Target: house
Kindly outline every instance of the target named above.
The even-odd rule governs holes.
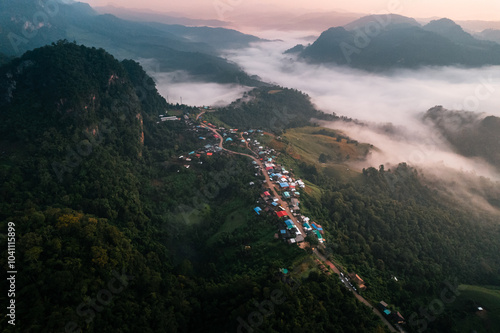
[[[320,243],[323,243],[324,241],[324,240],[320,233],[318,232],[320,231],[314,230],[313,231],[317,237]]]
[[[400,324],[404,324],[405,322],[405,318],[398,312],[395,313],[393,312],[390,318],[396,323]]]
[[[228,137],[226,140],[226,142],[231,142],[234,140],[232,138]]]
[[[290,193],[288,192],[284,192],[283,195],[284,198],[286,199],[290,198]]]
[[[285,182],[281,183],[280,182],[280,187],[283,188],[288,188],[289,186],[289,184]]]
[[[292,198],[291,201],[292,207],[294,210],[299,209],[299,200],[295,198]]]
[[[288,229],[291,229],[295,227],[295,226],[292,220],[291,219],[287,219],[286,221],[285,219],[285,224],[286,224]]]
[[[314,222],[312,222],[311,225],[313,228],[322,234],[324,234],[323,228],[321,227],[322,226]]]
[[[278,217],[283,217],[289,215],[285,212],[287,211],[280,211],[276,212],[276,213]]]
[[[307,232],[311,231],[312,229],[308,223],[306,221],[303,225],[304,230]]]
[[[257,208],[254,208],[254,211],[259,215],[261,214],[259,213],[263,210],[259,207],[255,207]]]
[[[180,120],[180,118],[178,118],[175,116],[171,116],[167,117],[163,117],[159,118],[162,119],[160,120],[164,122],[165,121],[171,121]]]
[[[353,282],[357,284],[361,290],[366,290],[366,288],[365,283],[363,279],[359,277],[360,276],[354,273],[352,273],[348,276],[350,276],[352,281]]]

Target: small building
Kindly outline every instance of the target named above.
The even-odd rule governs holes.
[[[285,212],[287,211],[280,211],[276,212],[276,213],[278,217],[283,217],[289,215]]]
[[[254,211],[259,215],[261,214],[259,213],[263,210],[259,207],[255,207],[257,208],[254,208]]]
[[[317,237],[319,242],[322,243],[324,242],[324,240],[322,236],[319,232],[320,231],[314,230],[313,231]]]
[[[405,322],[405,318],[398,312],[392,312],[391,318],[392,320],[393,321],[398,324],[404,324]]]

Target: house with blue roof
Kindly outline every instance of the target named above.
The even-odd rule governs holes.
[[[254,211],[259,215],[261,214],[259,213],[263,210],[259,207],[255,207],[257,208],[254,208]]]

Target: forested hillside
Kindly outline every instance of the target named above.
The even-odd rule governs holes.
[[[0,319],[1,332],[76,332],[80,328],[86,332],[214,332],[236,331],[240,325],[252,325],[256,331],[275,332],[384,332],[384,326],[335,279],[328,278],[317,270],[305,251],[274,240],[277,218],[253,215],[252,207],[260,189],[247,186],[254,177],[254,168],[247,158],[221,154],[201,157],[200,163],[187,170],[178,161],[178,156],[200,145],[197,135],[182,122],[157,122],[158,116],[170,112],[193,113],[194,109],[181,105],[170,105],[157,93],[154,83],[136,62],[130,61],[119,62],[105,51],[65,42],[58,43],[29,52],[0,69],[0,132],[1,136],[0,177],[0,228],[7,230],[7,221],[15,222],[18,269],[16,299],[17,317],[16,326],[7,325],[7,316]],[[249,316],[259,310],[259,304],[277,298],[269,314],[263,309],[262,323]],[[5,268],[7,253],[4,246],[0,262]],[[284,266],[291,270],[286,277],[279,272]],[[1,284],[3,290],[8,290],[5,278]],[[2,304],[7,301],[5,293],[0,296]]]
[[[339,118],[335,114],[329,115],[318,111],[311,102],[310,97],[304,93],[297,90],[276,86],[265,87],[257,88],[247,93],[241,98],[235,101],[228,106],[220,109],[216,116],[225,123],[236,128],[259,128],[277,132],[287,128],[299,127],[307,125],[312,118],[319,118],[327,120],[334,120]]]
[[[493,116],[485,116],[480,114],[469,112],[448,110],[441,107],[435,107],[427,111],[423,119],[433,125],[450,143],[460,154],[469,157],[479,157],[484,159],[497,168],[500,166],[500,118]]]

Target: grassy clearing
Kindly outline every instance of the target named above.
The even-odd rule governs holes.
[[[223,232],[230,233],[239,228],[245,227],[248,222],[256,213],[248,207],[245,203],[240,200],[233,200],[225,204],[221,209],[224,211],[222,216],[226,216],[224,222],[219,229],[218,232],[213,235],[208,239],[207,244],[211,245]]]
[[[500,332],[500,287],[494,287],[470,285],[459,285],[460,294],[455,303],[453,303],[454,310],[459,311],[466,314],[465,318],[459,320],[455,326],[459,332],[471,332],[475,330],[479,333],[483,332],[487,333]],[[478,311],[477,307],[482,307],[484,311]]]
[[[295,158],[310,164],[314,164],[322,167],[330,165],[345,163],[351,161],[356,161],[363,160],[371,148],[370,144],[365,144],[348,141],[344,138],[345,134],[339,131],[318,127],[304,127],[300,128],[290,129],[282,136],[287,143],[287,152]],[[320,163],[320,157],[323,153],[327,159],[325,163]]]

